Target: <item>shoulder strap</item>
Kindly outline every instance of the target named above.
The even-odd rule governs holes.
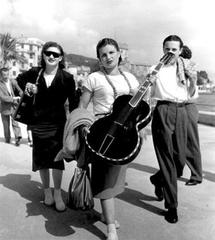
[[[40,70],[37,77],[35,84],[38,85],[38,82],[43,70],[44,69],[40,69]]]
[[[102,71],[106,79],[113,89],[114,95],[114,99],[116,99],[118,95],[117,92],[117,91],[114,85],[110,79],[107,75],[104,68],[103,70],[102,68]],[[129,94],[131,94],[131,85],[128,79],[124,73],[120,68],[119,70],[120,74],[124,77],[125,80],[128,85],[129,89]]]
[[[128,85],[129,89],[129,94],[131,94],[132,88],[130,83],[127,77],[124,72],[120,69],[119,70],[119,71],[126,81]]]
[[[44,69],[41,69],[38,74],[35,84],[38,85],[38,82],[43,70]],[[34,94],[33,105],[35,104],[36,96],[36,94]]]

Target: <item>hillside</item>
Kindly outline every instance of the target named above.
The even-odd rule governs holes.
[[[67,61],[75,65],[80,66],[82,65],[90,67],[90,68],[92,72],[98,70],[99,68],[98,60],[96,59],[84,56],[75,54],[66,54],[66,61]]]

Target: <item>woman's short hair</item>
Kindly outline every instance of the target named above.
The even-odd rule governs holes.
[[[59,63],[59,68],[63,69],[64,67],[65,69],[64,53],[63,49],[57,42],[49,41],[50,42],[46,42],[43,46],[41,53],[41,67],[44,68],[46,67],[46,64],[43,57],[43,53],[49,48],[51,47],[55,47],[59,49],[62,59]]]
[[[180,48],[184,47],[183,46],[183,42],[179,36],[175,35],[170,35],[164,39],[163,44],[163,48],[165,44],[167,41],[178,41],[180,44]]]
[[[98,43],[96,47],[96,50],[97,58],[100,59],[100,56],[99,51],[101,48],[106,46],[107,45],[113,45],[119,53],[120,51],[120,49],[118,44],[114,39],[108,38],[105,38],[101,39]],[[122,60],[122,59],[120,55],[119,61],[118,65]]]

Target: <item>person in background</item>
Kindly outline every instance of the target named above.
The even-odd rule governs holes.
[[[178,204],[177,178],[182,175],[186,157],[187,143],[187,130],[190,123],[187,105],[190,105],[190,100],[196,98],[196,82],[195,77],[190,78],[188,83],[185,74],[186,70],[183,60],[180,56],[183,46],[181,38],[176,35],[171,35],[163,40],[163,50],[164,54],[170,52],[174,54],[173,60],[168,64],[163,66],[157,74],[151,90],[151,97],[157,100],[152,119],[152,134],[154,147],[156,154],[160,170],[150,177],[150,181],[155,187],[155,194],[158,198],[158,200],[165,200],[165,207],[167,210],[165,213],[165,219],[170,223],[176,223],[178,220],[177,208]],[[191,75],[197,73],[188,73]]]
[[[15,108],[18,104],[19,99],[22,94],[22,90],[21,89],[18,85],[16,81],[12,80],[9,79],[9,66],[7,63],[0,66],[0,109],[2,121],[3,125],[5,142],[10,144],[11,140],[10,123],[11,121],[12,125],[12,128],[14,133],[15,139],[15,145],[18,146],[20,145],[20,141],[22,138],[21,129],[17,121],[15,121],[12,117],[13,111],[14,113]],[[19,95],[20,96],[15,96],[14,92],[17,91]]]
[[[33,145],[32,132],[33,131],[31,131],[29,126],[28,125],[26,129],[27,131],[27,136],[28,144],[31,148]]]
[[[64,211],[66,207],[61,195],[61,188],[62,176],[64,168],[64,164],[63,160],[56,162],[54,160],[56,155],[62,147],[63,143],[63,133],[66,120],[66,115],[64,105],[67,98],[69,102],[69,110],[72,111],[77,105],[75,99],[75,83],[72,75],[64,70],[64,52],[62,47],[58,43],[50,41],[45,43],[42,49],[41,55],[41,67],[33,68],[17,76],[17,81],[21,87],[29,96],[33,95],[35,97],[34,102],[33,115],[32,122],[29,126],[32,132],[33,142],[33,158],[32,171],[39,171],[45,195],[44,202],[45,205],[50,206],[55,205],[56,210],[60,212]],[[54,195],[50,186],[50,169],[52,169],[52,174],[54,186]],[[39,75],[38,84],[34,83]]]
[[[120,51],[118,44],[114,39],[108,38],[104,38],[98,42],[96,49],[97,55],[101,65],[101,70],[90,74],[87,79],[83,82],[82,86],[83,92],[80,101],[79,107],[83,108],[87,108],[90,101],[93,103],[93,112],[97,118],[104,116],[111,111],[112,105],[117,96],[125,94],[131,94],[138,88],[139,84],[136,78],[131,74],[127,72],[122,72],[119,67],[119,64],[121,60]],[[95,155],[95,159],[91,159],[92,165],[91,183],[94,197],[100,199],[102,210],[102,215],[107,225],[107,240],[117,240],[118,238],[116,227],[114,198],[124,190],[125,182],[125,178],[127,165],[118,166],[116,165],[112,165],[100,160]],[[86,133],[87,129],[85,129]]]
[[[191,186],[193,185],[200,184],[202,181],[202,164],[200,146],[199,142],[198,123],[198,110],[195,102],[191,100],[190,104],[187,104],[186,106],[189,119],[187,133],[187,152],[186,163],[188,166],[191,172],[191,174],[190,178],[186,183],[187,186]],[[192,57],[192,52],[189,47],[184,45],[181,52],[180,56],[189,61]],[[190,75],[188,69],[185,73],[185,74],[188,80],[188,82],[191,77],[196,77],[196,75]],[[192,67],[194,72],[195,63],[194,65],[194,62]]]

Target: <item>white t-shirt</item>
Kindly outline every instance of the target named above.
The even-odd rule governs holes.
[[[157,100],[165,100],[175,102],[182,102],[187,101],[191,99],[188,92],[188,88],[187,88],[186,84],[182,84],[178,79],[176,72],[177,68],[175,63],[174,65],[170,65],[162,67],[160,70],[157,74],[157,78],[153,85],[151,89],[151,97]],[[195,99],[198,95],[198,93],[197,88],[193,97],[192,95],[192,99]]]
[[[91,73],[88,77],[83,83],[83,86],[89,90],[93,94],[92,97],[94,114],[97,114],[106,113],[110,112],[112,105],[115,99],[114,98],[114,94],[112,86],[109,84],[102,71]],[[109,78],[116,90],[118,95],[130,94],[130,90],[128,84],[123,76],[121,74],[119,75],[108,75]],[[135,77],[135,76],[128,72],[124,72],[124,73],[128,80],[131,86],[131,90],[134,90],[138,88],[139,84],[139,83]]]
[[[44,76],[47,87],[47,88],[50,87],[51,84],[55,76],[55,74],[46,74],[44,71],[43,76]]]

